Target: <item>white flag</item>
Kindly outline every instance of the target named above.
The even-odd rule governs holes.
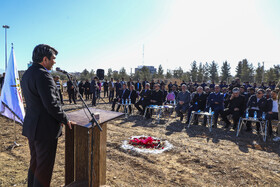
[[[23,124],[23,121],[25,114],[23,103],[22,90],[21,91],[20,81],[17,69],[16,61],[13,46],[11,52],[6,71],[4,82],[1,93],[0,105],[0,109],[1,115],[3,115],[11,119],[15,119],[19,123]]]

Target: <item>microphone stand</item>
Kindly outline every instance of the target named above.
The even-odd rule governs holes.
[[[97,126],[101,132],[102,130],[102,129],[95,117],[94,115],[95,114],[91,112],[88,106],[85,102],[83,98],[79,92],[78,93],[78,89],[76,85],[76,83],[75,85],[71,79],[70,74],[68,72],[64,71],[63,74],[64,72],[67,76],[69,80],[72,84],[74,88],[74,89],[78,94],[79,98],[81,99],[84,106],[85,106],[89,113],[92,119],[88,122],[91,124],[91,131],[92,129],[91,136],[91,163],[90,180],[90,187],[93,187],[92,177],[93,173],[93,143],[94,145],[93,137],[94,139],[93,135],[93,131],[95,126]]]

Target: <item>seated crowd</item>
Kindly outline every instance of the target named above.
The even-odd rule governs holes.
[[[275,83],[268,87],[263,84],[260,87],[252,86],[247,82],[242,85],[236,79],[232,84],[228,85],[224,82],[218,85],[213,82],[208,86],[204,81],[200,86],[197,82],[183,82],[179,85],[175,82],[173,85],[171,81],[167,86],[168,90],[165,90],[166,85],[161,81],[154,82],[153,79],[150,83],[145,79],[141,84],[139,80],[135,83],[131,80],[126,83],[123,79],[113,84],[113,79],[107,84],[102,83],[105,85],[111,84],[112,87],[122,88],[118,90],[114,89],[116,93],[116,97],[109,100],[112,101],[112,111],[114,111],[116,103],[119,103],[117,110],[118,111],[121,103],[129,102],[129,113],[131,113],[131,105],[134,105],[141,115],[144,115],[146,107],[153,105],[158,105],[158,106],[172,103],[174,105],[177,116],[180,117],[181,122],[184,118],[184,114],[186,114],[186,122],[189,123],[192,112],[202,111],[207,112],[211,111],[213,115],[213,128],[217,127],[218,118],[221,117],[225,124],[225,128],[231,127],[230,117],[232,118],[233,126],[233,130],[237,127],[240,117],[244,117],[247,115],[250,117],[265,118],[268,122],[268,135],[272,135],[272,129],[271,120],[278,120],[278,113],[279,106],[278,93],[275,89]],[[150,118],[153,112],[148,108],[145,118]],[[251,123],[247,122],[247,127],[246,131],[252,131]],[[198,124],[198,116],[194,114],[194,124]],[[203,125],[206,125],[207,118],[204,115]],[[260,124],[257,123],[257,132],[260,132]],[[110,93],[109,98],[114,94]],[[112,92],[113,88],[109,91]]]

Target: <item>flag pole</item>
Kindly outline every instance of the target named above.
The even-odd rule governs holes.
[[[13,149],[20,146],[21,145],[16,142],[17,137],[16,134],[16,124],[15,117],[16,117],[14,114],[13,118],[14,128],[14,143],[11,149]]]
[[[14,113],[13,117],[14,127],[14,146],[13,144],[12,149],[16,148],[17,147],[22,146],[16,142],[17,138],[16,133],[16,121],[15,120],[16,116]],[[11,43],[11,46],[13,50],[13,43]]]

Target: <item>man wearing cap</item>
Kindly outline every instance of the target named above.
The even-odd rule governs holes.
[[[235,129],[236,128],[240,117],[243,115],[246,105],[245,101],[245,97],[242,95],[240,95],[240,90],[238,87],[234,87],[232,91],[233,92],[230,98],[229,99],[228,107],[224,109],[225,110],[221,113],[222,119],[225,123],[226,123],[225,128],[228,128],[231,124],[227,117],[227,116],[231,114],[233,119],[233,124],[234,122],[233,129]]]

